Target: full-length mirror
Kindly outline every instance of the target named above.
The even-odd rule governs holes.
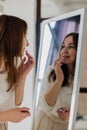
[[[42,23],[42,28],[41,41],[39,54],[38,63],[37,73],[36,82],[35,107],[34,105],[35,110],[34,119],[34,125],[33,129],[36,130],[68,130],[69,121],[70,115],[72,95],[74,88],[75,90],[75,85],[76,73],[79,73],[79,67],[77,64],[77,60],[80,61],[80,56],[81,42],[82,32],[81,30],[83,26],[82,25],[83,23],[81,10],[73,12],[63,15],[64,16],[54,18],[46,21]],[[78,76],[77,79],[78,81]]]

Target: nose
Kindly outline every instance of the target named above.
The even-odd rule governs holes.
[[[67,47],[63,48],[61,51],[61,55],[68,54],[68,50]]]
[[[64,47],[62,51],[64,52],[68,52],[68,48],[66,47]]]

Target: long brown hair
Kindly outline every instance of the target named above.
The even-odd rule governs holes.
[[[14,85],[15,85],[18,79],[17,63],[17,57],[22,57],[22,52],[23,42],[23,38],[26,33],[27,29],[27,23],[23,20],[15,16],[13,16],[2,14],[4,15],[0,15],[0,57],[2,57],[4,56],[5,60],[6,58],[5,68],[7,72],[7,82],[8,80],[9,87],[8,92],[13,86]],[[15,66],[14,61],[16,58],[16,64]]]
[[[64,87],[69,84],[69,79],[68,81],[69,77],[69,72],[68,68],[66,64],[63,64],[61,67],[62,70],[64,75],[64,80],[62,84],[62,87]],[[79,34],[74,32],[73,32],[71,33],[70,33],[67,35],[65,37],[62,44],[64,44],[65,39],[70,36],[72,36],[74,44],[75,44],[75,48],[77,51],[78,43],[78,38]],[[52,78],[54,82],[56,79],[56,75],[54,70],[52,70],[49,75],[48,78],[49,83]],[[75,65],[76,61],[75,59],[74,67],[75,69]],[[62,48],[61,47],[61,49],[62,49]],[[61,50],[60,49],[60,51],[61,51]]]

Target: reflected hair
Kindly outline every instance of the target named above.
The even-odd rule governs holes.
[[[5,60],[6,58],[5,67],[7,74],[7,81],[9,85],[9,87],[8,92],[12,87],[12,86],[16,84],[19,76],[18,75],[17,64],[18,58],[19,56],[22,60],[22,54],[23,44],[23,40],[25,33],[26,35],[27,29],[27,23],[23,20],[22,19],[15,16],[13,16],[2,14],[4,15],[0,15],[0,58],[3,57],[4,57]],[[16,65],[14,65],[14,61],[16,58]]]
[[[66,87],[64,86],[69,85],[69,79],[68,81],[69,77],[69,72],[68,68],[66,64],[63,64],[61,67],[62,70],[64,75],[64,80],[62,84],[62,87]],[[77,50],[78,44],[78,38],[79,34],[77,33],[74,32],[70,33],[67,35],[65,37],[62,44],[64,44],[65,39],[70,36],[72,36],[75,47],[76,51]],[[56,76],[54,68],[50,73],[48,77],[48,81],[51,82],[51,78],[54,82],[56,80]],[[74,69],[75,67],[76,59],[74,63]],[[60,50],[61,52],[62,47]]]

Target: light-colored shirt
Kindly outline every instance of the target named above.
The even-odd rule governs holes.
[[[11,89],[11,90],[7,92],[8,88],[9,87],[6,79],[7,79],[7,73],[4,73],[0,74],[0,112],[11,109],[16,107],[15,104],[15,93],[14,89]]]
[[[68,86],[61,87],[60,92],[58,94],[56,102],[54,106],[52,106],[48,105],[45,99],[44,95],[47,91],[52,85],[53,84],[48,81],[48,77],[50,73],[53,69],[53,66],[50,66],[45,74],[42,82],[40,94],[40,98],[39,102],[38,107],[44,111],[47,115],[52,116],[52,115],[58,119],[58,117],[57,110],[62,107],[66,107],[70,108],[71,104],[72,90],[72,84],[67,87]]]

